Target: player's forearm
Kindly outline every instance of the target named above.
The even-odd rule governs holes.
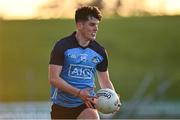
[[[50,83],[50,84],[63,91],[67,92],[76,96],[78,95],[79,91],[79,89],[72,86],[65,81],[60,77],[56,77],[58,78],[51,78]]]
[[[48,72],[49,70],[48,78],[51,85],[61,90],[71,94],[76,95],[79,93],[79,89],[76,88],[72,86],[65,81],[60,77],[59,78],[59,73],[61,73],[62,67],[63,66],[55,65],[49,65]]]
[[[109,76],[109,72],[107,71],[105,72],[98,72],[98,77],[99,83],[101,88],[109,88],[113,90],[115,90],[113,85],[111,81]]]
[[[104,79],[103,83],[100,84],[100,87],[103,88],[109,88],[113,90],[115,90],[113,85],[111,81],[110,80],[106,80]]]

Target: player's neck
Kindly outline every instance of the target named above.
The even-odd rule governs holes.
[[[76,32],[75,36],[77,41],[80,46],[84,47],[88,46],[88,45],[90,41],[86,39],[82,36],[80,32]]]

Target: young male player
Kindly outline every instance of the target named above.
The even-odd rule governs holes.
[[[95,84],[95,76],[96,70],[98,75],[98,80],[101,88],[109,88],[115,90],[110,80],[108,70],[108,60],[107,56],[106,51],[96,40],[96,34],[98,30],[98,25],[101,20],[101,13],[97,7],[91,6],[85,6],[77,9],[75,14],[76,30],[75,32],[68,36],[63,38],[56,43],[52,51],[49,64],[49,79],[51,86],[51,97],[53,102],[51,114],[51,118],[54,119],[99,119],[98,111],[94,108],[94,104],[93,100],[95,96],[94,88]]]

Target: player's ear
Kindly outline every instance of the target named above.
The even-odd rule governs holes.
[[[83,23],[81,22],[77,22],[76,25],[77,29],[79,29],[79,30],[83,28]]]

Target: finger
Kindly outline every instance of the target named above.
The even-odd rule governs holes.
[[[90,105],[89,107],[88,103],[85,102],[86,107],[90,108]]]
[[[88,91],[86,90],[82,90],[81,95],[80,93],[81,97],[86,98],[90,96]]]
[[[83,95],[82,100],[86,102],[87,100],[88,102],[88,96],[84,96]]]
[[[85,102],[86,106],[89,108],[93,108],[92,104],[89,102]]]
[[[98,99],[98,96],[89,96],[89,98],[96,99]]]
[[[95,104],[91,102],[87,103],[89,104],[90,108],[96,109]]]
[[[120,110],[118,109],[116,110],[115,111],[114,109],[113,114],[117,112],[118,111]]]
[[[87,100],[93,104],[96,104],[96,100],[92,98],[87,98]]]

